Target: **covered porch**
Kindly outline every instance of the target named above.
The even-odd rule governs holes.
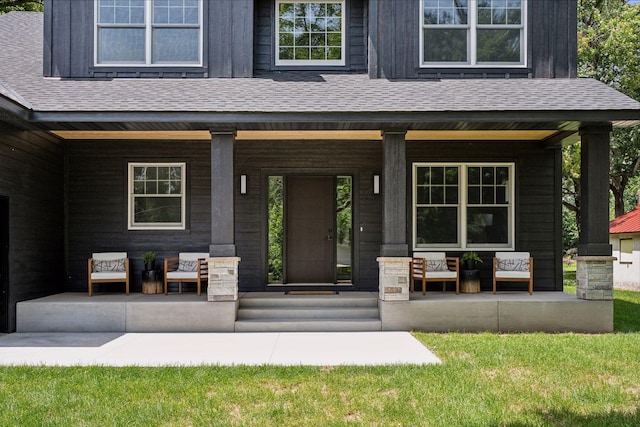
[[[424,296],[419,292],[412,293],[408,301],[381,301],[376,292],[341,292],[329,295],[293,295],[282,292],[262,292],[240,293],[238,301],[208,302],[205,294],[199,297],[194,293],[155,295],[112,293],[99,293],[90,298],[86,293],[68,292],[17,303],[17,332],[235,332],[264,331],[279,332],[292,331],[408,331],[417,330],[433,332],[457,331],[462,332],[565,332],[569,331],[592,333],[611,332],[613,328],[613,301],[588,301],[563,292],[536,292],[532,295],[518,291],[504,291],[494,295],[490,292],[457,295],[453,292],[429,292]],[[253,329],[243,310],[253,310]]]

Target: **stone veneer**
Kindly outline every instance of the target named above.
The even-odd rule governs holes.
[[[409,296],[410,266],[411,258],[407,257],[379,257],[377,260],[379,264],[379,299],[383,301],[409,301]]]
[[[579,256],[575,258],[577,262],[576,281],[577,288],[576,293],[578,298],[588,300],[613,300],[613,265],[614,257],[606,256]]]
[[[207,295],[209,301],[238,301],[238,266],[241,259],[238,257],[215,257],[207,259],[209,276]]]

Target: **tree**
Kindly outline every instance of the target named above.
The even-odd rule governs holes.
[[[43,2],[45,0],[0,0],[0,14],[1,14],[13,11],[43,11],[44,7]]]

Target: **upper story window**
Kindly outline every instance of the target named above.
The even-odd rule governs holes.
[[[324,1],[320,2],[308,0],[289,1],[285,0],[276,0],[276,27],[277,31],[276,44],[276,65],[311,65],[340,66],[345,65],[345,25],[344,20],[345,0]]]
[[[95,65],[126,66],[198,66],[202,64],[202,0],[96,0]]]
[[[434,66],[457,67],[474,66],[495,67],[524,66],[526,55],[526,0],[422,0],[421,26],[422,30],[421,45],[421,66]]]

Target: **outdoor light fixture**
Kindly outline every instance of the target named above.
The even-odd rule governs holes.
[[[380,175],[373,175],[373,193],[376,194],[380,194]]]
[[[247,175],[240,175],[240,194],[247,194]]]

